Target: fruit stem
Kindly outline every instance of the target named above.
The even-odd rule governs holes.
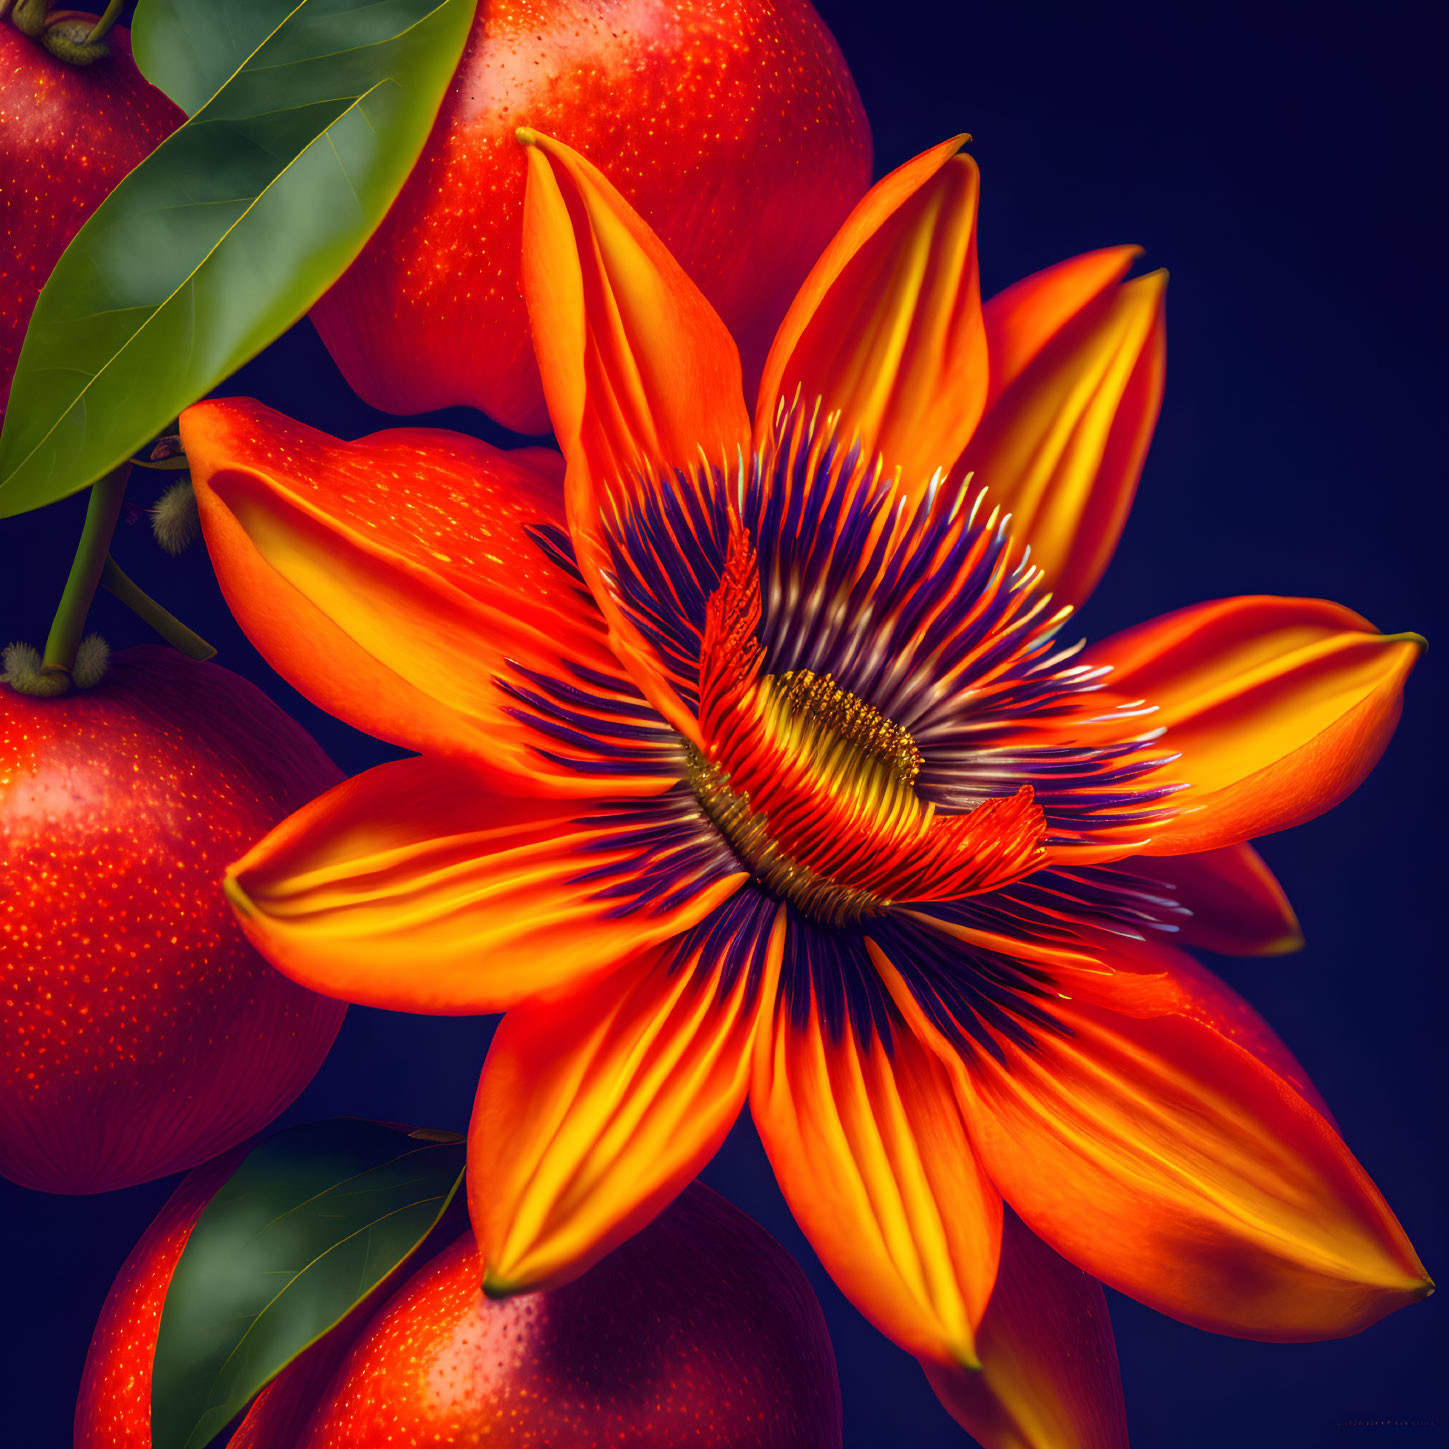
[[[121,507],[130,470],[128,464],[124,464],[102,477],[92,486],[79,545],[47,638],[40,674],[70,676],[90,606],[102,574]]]
[[[215,656],[217,650],[184,624],[137,586],[112,558],[107,556],[100,578],[100,585],[147,623],[155,632],[189,658],[196,660],[206,660]]]
[[[86,38],[85,44],[93,44],[99,40],[109,31],[119,18],[124,7],[124,0],[111,0],[105,10]]]

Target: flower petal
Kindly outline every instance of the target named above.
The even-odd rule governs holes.
[[[823,413],[842,412],[841,431],[846,440],[858,433],[867,454],[881,453],[887,470],[899,467],[906,488],[919,493],[937,469],[949,469],[970,437],[985,407],[988,372],[975,239],[979,176],[974,160],[956,154],[966,137],[958,137],[921,154],[880,181],[854,209],[805,282],[781,326],[766,363],[756,413],[756,442],[767,442],[779,402],[791,403],[798,391],[807,409],[819,396]]]
[[[1180,1013],[1191,1017],[1208,1030],[1238,1044],[1290,1086],[1337,1131],[1337,1123],[1322,1096],[1298,1060],[1264,1018],[1216,974],[1185,952],[1153,943],[1141,946],[1128,943],[1128,953],[1112,958],[1111,965],[1119,973],[1107,979],[1081,975],[1081,968],[1067,968],[1062,979],[1081,996],[1123,1014],[1145,1016]]]
[[[927,1378],[948,1412],[986,1449],[1128,1449],[1127,1423],[1115,1343],[1104,1294],[1096,1281],[1058,1256],[1008,1212],[1005,1219],[998,1279],[978,1334],[981,1370],[924,1362]]]
[[[1052,341],[1122,280],[1142,250],[1134,246],[1118,246],[1081,254],[1026,277],[986,301],[983,312],[990,365],[988,407],[995,403]]]
[[[285,820],[228,872],[227,886],[248,935],[275,966],[317,992],[362,1004],[437,1014],[487,1013],[599,972],[694,925],[737,889],[744,877],[700,824],[692,803],[661,796],[622,823],[603,811],[581,820],[558,816],[556,804],[491,795],[463,771],[427,757],[381,765],[339,786]]]
[[[395,430],[345,444],[249,400],[200,403],[185,412],[182,427],[209,551],[233,614],[270,663],[306,696],[345,721],[406,747],[467,756],[488,766],[500,788],[559,794],[598,794],[597,780],[541,748],[548,741],[518,721],[518,691],[541,678],[567,686],[583,668],[614,682],[600,686],[600,698],[635,724],[641,702],[608,648],[603,624],[564,561],[551,557],[529,530],[557,533],[562,522],[558,456],[540,448],[507,453],[465,436],[424,429]],[[610,778],[611,793],[664,789],[675,771],[643,757],[671,749],[662,721],[656,739],[644,742],[638,769]]]
[[[1302,929],[1280,883],[1255,849],[1246,842],[1196,854],[1171,857],[1134,857],[1123,864],[1134,875],[1161,882],[1178,904],[1191,912],[1174,937],[1174,943],[1232,955],[1272,956],[1293,952],[1303,947]]]
[[[644,955],[564,998],[535,1003],[509,1011],[493,1040],[479,1085],[469,1136],[469,1208],[487,1266],[484,1287],[492,1296],[555,1287],[577,1276],[653,1219],[703,1167],[722,1142],[746,1098],[751,1041],[762,1001],[772,997],[779,958],[776,904],[760,893],[742,892],[683,940]]]
[[[993,403],[961,457],[956,473],[986,487],[989,501],[1012,515],[1011,532],[1018,541],[1028,545],[1056,600],[1077,605],[1089,595],[1110,560],[1130,508],[1161,404],[1165,356],[1164,296],[1166,275],[1160,272],[1123,284],[1085,307],[1034,358]],[[1016,342],[1006,365],[1019,363],[1022,343]],[[998,315],[995,329],[999,335],[1006,323]]]
[[[1026,1225],[1079,1267],[1146,1304],[1197,1327],[1248,1338],[1298,1342],[1348,1335],[1429,1291],[1430,1285],[1397,1220],[1331,1125],[1286,1077],[1258,1057],[1237,1029],[1255,1015],[1220,984],[1206,994],[1174,953],[1163,951],[1156,982],[1124,973],[1058,973],[1062,995],[1050,1007],[1061,1030],[1036,1029],[1029,1044],[1000,1036],[1001,1056],[977,1052],[968,1066],[947,1054],[975,1144],[992,1178]],[[910,1000],[895,982],[891,992],[906,1010]]]
[[[946,1072],[907,1029],[897,1026],[889,1042],[847,1020],[825,1031],[818,1003],[801,1010],[780,1009],[772,1028],[760,1031],[751,1099],[752,1114],[786,1200],[828,1272],[868,1319],[896,1342],[919,1357],[943,1363],[976,1364],[974,1335],[995,1279],[1002,1206],[971,1148]]]
[[[647,225],[595,167],[566,145],[531,131],[519,131],[527,147],[529,171],[524,214],[523,286],[549,410],[568,464],[566,487],[568,516],[581,571],[606,615],[618,650],[649,699],[687,735],[691,724],[653,651],[621,609],[603,576],[611,566],[609,531],[635,500],[640,476],[656,479],[682,469],[689,476],[703,459],[732,468],[749,435],[738,354],[722,322]]]
[[[1327,601],[1258,596],[1235,598],[1189,607],[1105,640],[1088,654],[1085,665],[1111,664],[1107,687],[1118,698],[1143,699],[1157,708],[1151,722],[1167,731],[1161,744],[1182,755],[1140,779],[1137,786],[1149,789],[1158,779],[1184,781],[1190,787],[1171,799],[1182,813],[1152,829],[1142,854],[1174,855],[1211,850],[1301,823],[1326,811],[1356,788],[1381,756],[1401,712],[1403,685],[1424,644],[1416,634],[1382,635],[1357,614]]]

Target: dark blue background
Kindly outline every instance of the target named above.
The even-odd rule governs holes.
[[[918,3],[822,5],[852,65],[875,130],[879,171],[964,126],[985,174],[980,248],[987,292],[1075,251],[1130,240],[1146,246],[1145,265],[1171,268],[1167,402],[1138,503],[1114,567],[1083,618],[1094,636],[1186,603],[1240,591],[1322,595],[1347,603],[1387,630],[1416,629],[1443,643],[1446,248],[1442,5],[1098,5]],[[1309,947],[1286,960],[1213,962],[1270,1020],[1306,1065],[1433,1273],[1449,1272],[1444,1203],[1442,860],[1439,849],[1445,707],[1443,657],[1432,651],[1410,683],[1405,720],[1384,761],[1360,793],[1329,816],[1263,846],[1301,914]],[[1225,1444],[1373,1449],[1444,1442],[1449,1419],[1445,1298],[1441,1294],[1345,1342],[1276,1347],[1209,1336],[1112,1298],[1134,1442],[1141,1449],[1212,1449]],[[68,1443],[71,1406],[92,1322],[114,1271],[171,1186],[163,1182],[96,1199],[43,1198],[0,1183],[5,1350],[0,1353],[0,1439],[27,1447]],[[353,1011],[332,1056],[288,1120],[344,1113],[462,1129],[492,1023]],[[789,1216],[747,1122],[704,1175],[796,1252],[812,1273],[835,1336],[851,1447],[962,1444],[911,1360],[864,1324],[819,1270]],[[123,566],[221,647],[221,661],[269,688],[349,771],[377,762],[387,751],[324,717],[269,674],[225,614],[202,550],[173,562],[136,526],[117,541]],[[1,634],[41,641],[80,521],[75,501],[0,526]],[[347,437],[389,424],[351,397],[305,323],[221,390],[249,394]],[[116,647],[143,639],[141,627],[104,596],[94,618]],[[434,421],[473,430],[478,419],[459,412]]]

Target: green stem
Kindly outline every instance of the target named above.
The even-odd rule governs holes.
[[[111,0],[96,24],[86,37],[85,44],[93,44],[103,37],[113,26],[119,18],[124,6],[124,0]]]
[[[147,623],[159,635],[188,657],[197,660],[206,660],[215,656],[217,650],[138,587],[111,558],[107,557],[99,584]]]
[[[46,642],[41,673],[68,675],[73,665],[91,603],[108,555],[111,539],[120,513],[130,466],[124,464],[99,479],[92,487],[80,542]]]

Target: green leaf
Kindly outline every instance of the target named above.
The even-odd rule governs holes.
[[[296,8],[297,0],[141,0],[137,7],[130,34],[133,56],[142,74],[190,116],[209,100],[280,23]]]
[[[426,139],[471,25],[475,0],[300,0],[237,66],[215,95],[116,188],[71,242],[40,296],[20,355],[0,440],[0,518],[48,504],[94,482],[298,319],[357,254],[402,186]],[[188,2],[186,8],[239,10],[237,0]]]
[[[466,1146],[449,1134],[415,1134],[351,1118],[292,1128],[255,1149],[209,1203],[195,1225],[169,1285],[161,1319],[152,1381],[152,1442],[155,1449],[203,1449],[284,1366],[335,1325],[421,1243],[440,1218],[461,1184]]]

